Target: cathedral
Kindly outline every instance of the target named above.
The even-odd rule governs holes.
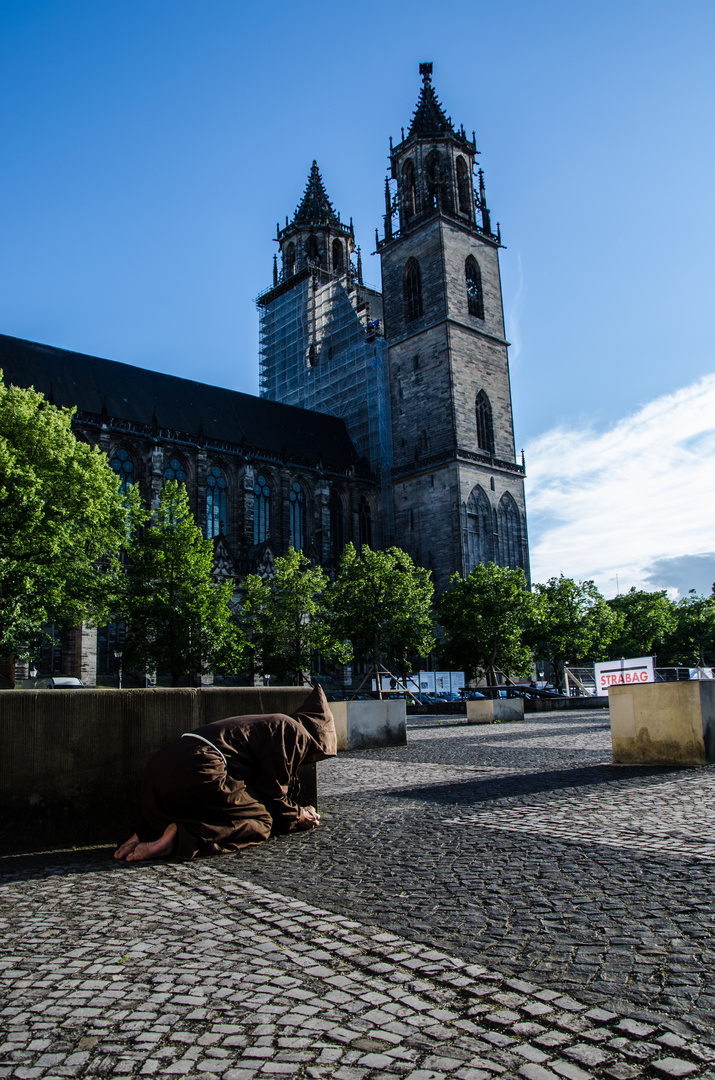
[[[476,141],[446,115],[432,84],[432,64],[421,64],[422,87],[409,128],[390,149],[383,226],[375,240],[381,262],[382,293],[365,285],[352,220],[346,224],[332,205],[314,161],[299,208],[275,232],[280,254],[274,258],[272,284],[258,296],[260,324],[260,397],[0,335],[0,364],[6,382],[35,387],[57,406],[75,406],[74,432],[106,452],[123,489],[137,483],[148,505],[154,505],[165,480],[185,482],[195,517],[205,535],[214,540],[216,575],[238,581],[249,571],[270,575],[274,558],[292,546],[333,572],[345,544],[400,547],[431,571],[437,591],[445,590],[453,573],[467,575],[479,561],[529,570],[523,463],[516,462],[509,372],[499,268],[500,228],[492,229],[482,170],[475,171]],[[117,627],[66,631],[42,654],[42,672],[78,675],[90,686],[116,670]]]

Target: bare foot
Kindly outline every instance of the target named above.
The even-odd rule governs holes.
[[[126,862],[143,861],[151,859],[167,858],[172,852],[175,844],[177,832],[177,825],[173,823],[168,825],[161,837],[155,841],[138,843],[135,847],[126,857]]]
[[[118,860],[124,859],[135,850],[139,843],[138,835],[135,833],[132,837],[122,844],[114,853],[114,858]]]

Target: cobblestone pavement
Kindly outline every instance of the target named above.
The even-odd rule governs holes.
[[[190,864],[113,865],[98,851],[0,860],[0,913],[4,944],[0,964],[0,1077],[121,1076],[180,1075],[247,1080],[286,1075],[315,1080],[495,1080],[564,1080],[698,1077],[715,1080],[712,990],[712,857],[712,770],[635,770],[608,766],[607,727],[601,714],[549,714],[521,724],[477,727],[425,719],[411,726],[409,747],[347,755],[320,767],[324,826],[314,833],[282,838],[238,856]]]

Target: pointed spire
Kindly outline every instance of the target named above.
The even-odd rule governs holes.
[[[340,226],[339,217],[336,213],[327,195],[316,161],[313,160],[309,177],[302,200],[296,211],[293,220],[294,225],[327,225]]]
[[[389,187],[389,181],[386,177],[385,184],[385,239],[389,241],[392,237],[392,218],[391,195]]]
[[[480,167],[478,171],[479,179],[479,202],[482,220],[482,228],[487,234],[491,235],[490,215],[487,207],[483,171]]]
[[[423,84],[418,102],[408,135],[433,134],[454,134],[451,118],[447,117],[435,93],[431,83],[432,71],[432,63],[420,63],[420,73],[423,78]]]
[[[357,270],[358,282],[361,286],[363,283],[363,276],[362,263],[361,250],[359,245],[357,248]]]
[[[278,283],[278,275],[277,256],[278,255],[274,254],[273,263],[273,284],[275,287]]]

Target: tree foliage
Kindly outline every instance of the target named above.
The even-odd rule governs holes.
[[[691,666],[699,666],[712,665],[715,660],[715,595],[704,597],[697,594],[692,590],[674,605],[677,623],[663,649],[670,663]]]
[[[620,621],[616,612],[611,609],[592,580],[578,582],[563,575],[549,579],[546,584],[535,584],[535,592],[538,599],[537,620],[531,639],[536,657],[551,664],[560,686],[564,662],[595,661],[607,658],[610,643],[619,631]]]
[[[661,651],[676,629],[678,621],[676,605],[668,598],[666,591],[649,592],[632,588],[628,592],[608,601],[608,605],[619,617],[617,632],[609,647],[609,658],[646,656]]]
[[[437,604],[438,617],[446,633],[446,641],[443,650],[445,661],[457,670],[463,670],[467,679],[486,677],[491,686],[496,683],[496,668],[510,675],[524,676],[530,673],[531,652],[524,638],[533,625],[535,616],[535,599],[529,591],[523,570],[497,567],[493,562],[477,565],[465,580],[456,574],[449,590],[440,597]]]
[[[125,668],[135,667],[169,672],[175,687],[181,676],[239,667],[244,649],[243,637],[234,620],[229,605],[233,590],[232,582],[217,584],[213,577],[213,541],[203,537],[191,514],[185,486],[170,480],[162,490],[158,509],[150,515],[135,503],[132,509],[133,534],[126,547],[128,562],[118,609],[128,628],[123,660]]]
[[[266,582],[256,575],[249,575],[244,581],[243,625],[253,652],[256,665],[264,675],[271,674],[282,680],[289,678],[294,685],[302,685],[306,673],[310,672],[315,654],[319,652],[327,661],[348,662],[352,654],[350,647],[336,632],[326,598],[328,578],[320,567],[310,565],[310,561],[303,553],[290,548],[287,554],[275,560],[273,578]]]
[[[432,611],[433,586],[430,571],[416,565],[407,553],[395,547],[382,551],[373,551],[364,544],[359,554],[350,542],[342,553],[339,575],[328,591],[329,602],[334,612],[336,629],[341,637],[350,641],[357,659],[378,665],[382,662],[390,669],[395,667],[405,676],[413,658],[427,656],[435,644]]]
[[[52,620],[76,623],[89,616],[99,616],[105,604],[107,572],[112,560],[99,567],[98,561],[117,552],[125,536],[125,509],[116,478],[104,454],[77,440],[70,427],[74,410],[54,407],[34,390],[5,385],[0,371],[0,655],[22,649],[43,623]]]

